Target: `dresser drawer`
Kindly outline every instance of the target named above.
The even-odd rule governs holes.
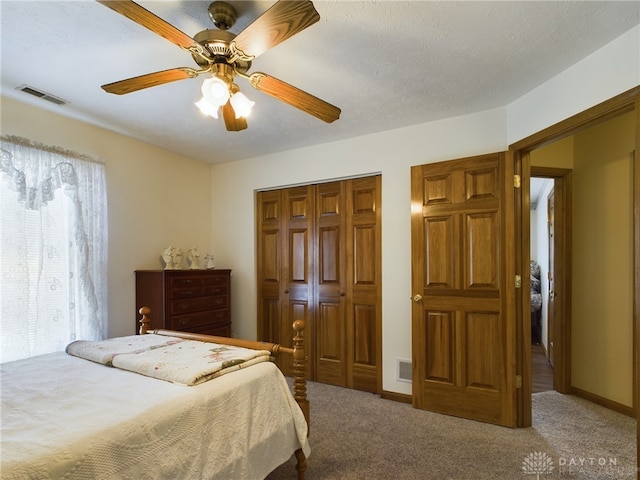
[[[210,277],[206,277],[202,280],[204,281],[204,285],[209,286],[215,285],[218,286],[227,286],[229,282],[229,276],[208,276]]]
[[[169,290],[173,291],[177,289],[201,288],[204,284],[204,280],[202,277],[193,275],[195,276],[175,276],[169,278]]]
[[[220,285],[205,285],[203,288],[204,295],[227,295],[229,292],[229,287],[226,285],[218,286]]]
[[[190,329],[205,325],[212,324],[219,322],[223,322],[229,320],[229,313],[228,309],[221,309],[223,310],[208,311],[192,313],[188,313],[181,315],[173,315],[169,317],[169,329],[176,330],[181,330]]]
[[[228,305],[224,298],[219,299],[219,298],[207,296],[202,296],[203,297],[170,300],[169,311],[170,315],[210,310],[218,307],[222,307]]]
[[[170,296],[171,299],[189,298],[200,297],[204,295],[204,288],[200,287],[193,287],[191,288],[175,289],[171,291]]]

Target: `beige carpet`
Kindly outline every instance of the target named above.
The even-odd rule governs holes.
[[[525,429],[511,429],[417,410],[406,404],[380,399],[377,395],[310,382],[308,387],[312,420],[310,440],[312,451],[308,464],[307,479],[312,480],[435,479],[439,480],[520,479],[544,480],[561,479],[636,479],[636,420],[575,397],[563,395],[553,391],[533,394],[533,427]],[[271,474],[268,480],[295,479],[294,461],[289,461]]]

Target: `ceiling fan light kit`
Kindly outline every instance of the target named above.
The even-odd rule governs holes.
[[[229,89],[228,85],[222,80],[214,76],[206,79],[203,83],[201,89],[203,95],[203,99],[214,106],[219,107],[225,104],[230,99]]]
[[[249,115],[255,103],[247,98],[242,92],[239,91],[231,97],[230,102],[235,112],[237,118],[247,118]]]
[[[212,117],[218,119],[218,113],[219,105],[213,105],[209,103],[204,97],[198,101],[194,103],[204,115]]]
[[[255,103],[242,94],[234,81],[235,75],[246,79],[252,87],[262,92],[329,123],[339,119],[341,110],[325,101],[269,75],[259,72],[248,74],[252,61],[258,56],[319,21],[320,17],[310,0],[293,1],[279,0],[239,34],[235,35],[227,30],[232,27],[237,18],[237,13],[233,6],[224,1],[215,1],[209,5],[209,16],[219,30],[208,29],[198,33],[192,38],[131,0],[95,0],[190,52],[200,69],[181,67],[148,74],[101,86],[107,92],[121,95],[179,80],[196,77],[204,73],[210,74],[201,87],[203,98],[194,104],[206,115],[216,118],[221,107],[226,128],[230,131],[239,131],[247,128],[246,119]]]
[[[203,114],[218,118],[217,110],[229,102],[234,112],[235,118],[248,117],[255,102],[250,101],[245,95],[240,92],[239,88],[233,81],[233,72],[230,66],[225,63],[216,63],[211,66],[212,76],[204,80],[201,89],[203,98],[195,104]]]

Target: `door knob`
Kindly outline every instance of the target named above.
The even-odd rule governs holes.
[[[422,302],[423,298],[420,294],[417,294],[413,296],[412,299],[414,302],[418,303]]]

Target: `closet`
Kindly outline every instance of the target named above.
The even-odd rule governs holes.
[[[292,322],[300,318],[306,321],[305,341],[309,358],[307,376],[309,380],[373,392],[381,392],[381,176],[367,177],[293,187],[257,193],[258,336],[262,340],[290,346],[293,333]],[[281,365],[285,372],[290,374],[292,365]]]

